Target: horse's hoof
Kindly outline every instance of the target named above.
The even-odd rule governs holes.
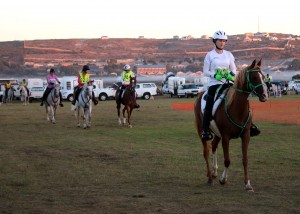
[[[128,125],[129,128],[132,128],[132,125]]]
[[[209,179],[207,183],[209,187],[210,186],[213,186],[213,180],[211,179]]]
[[[227,179],[225,178],[220,178],[219,181],[221,185],[225,185],[227,183]]]
[[[254,190],[250,183],[250,181],[249,179],[245,185],[245,187],[244,187],[247,192],[254,192]]]
[[[77,127],[80,128],[80,124],[78,124]]]

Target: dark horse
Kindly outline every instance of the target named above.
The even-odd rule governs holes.
[[[234,85],[229,88],[216,111],[212,121],[211,120],[210,129],[214,132],[214,137],[211,144],[213,159],[213,171],[211,172],[209,161],[209,153],[210,147],[207,141],[202,141],[203,147],[203,154],[206,162],[207,170],[208,184],[212,186],[213,178],[217,178],[217,170],[218,166],[217,161],[217,148],[220,141],[222,138],[222,143],[225,168],[219,180],[221,184],[225,184],[227,182],[228,168],[230,164],[229,149],[229,142],[231,139],[240,137],[242,141],[242,149],[244,172],[244,179],[245,189],[248,191],[253,191],[248,175],[248,145],[250,141],[250,126],[252,122],[248,98],[251,93],[256,94],[261,102],[265,102],[268,97],[267,92],[263,84],[261,69],[261,59],[256,65],[256,60],[254,60],[251,65],[239,72],[235,80]],[[195,124],[198,134],[201,140],[203,114],[201,108],[202,97],[204,93],[203,91],[196,100],[194,109],[195,117]]]
[[[124,106],[123,111],[122,109],[123,117],[123,125],[127,124],[126,123],[125,110],[127,113],[127,117],[128,127],[131,128],[132,128],[131,122],[130,120],[133,109],[136,102],[136,93],[135,89],[136,83],[136,78],[135,76],[130,78],[130,85],[129,85],[124,89],[122,98],[121,99],[120,92],[120,86],[117,90],[116,95],[117,110],[118,114],[118,121],[120,126],[122,123],[121,117],[120,116],[120,112],[121,104],[125,105]]]

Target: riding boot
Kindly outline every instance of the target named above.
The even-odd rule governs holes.
[[[261,131],[259,130],[257,126],[252,123],[250,127],[250,135],[251,137],[256,136],[258,136],[259,135]]]
[[[75,105],[76,104],[76,100],[78,99],[80,89],[78,88],[74,88],[74,98],[72,102],[72,105]]]
[[[60,100],[59,106],[61,107],[65,107],[64,106],[62,102],[62,96],[61,92],[59,92]]]
[[[210,140],[212,139],[212,135],[209,130],[210,118],[211,118],[210,114],[211,116],[211,111],[210,111],[206,109],[204,112],[203,119],[202,128],[201,139],[204,141]]]
[[[140,108],[140,105],[136,103],[135,102],[134,108]]]
[[[95,106],[96,104],[97,106],[98,102],[95,97],[94,92],[92,92],[92,99]]]

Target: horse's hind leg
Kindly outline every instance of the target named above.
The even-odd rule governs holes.
[[[212,177],[215,178],[218,176],[218,171],[217,173],[218,168],[217,157],[217,151],[218,143],[219,143],[221,138],[219,138],[219,137],[215,135],[213,140],[212,143],[212,163],[213,161],[212,165],[213,165]]]

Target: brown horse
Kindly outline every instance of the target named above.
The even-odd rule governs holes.
[[[213,178],[217,178],[217,170],[218,166],[217,161],[217,148],[220,141],[222,138],[222,143],[225,168],[219,180],[221,184],[225,184],[227,182],[228,168],[230,164],[229,149],[229,142],[231,139],[240,137],[242,141],[242,149],[244,172],[244,179],[245,189],[248,191],[253,191],[248,175],[248,147],[250,140],[250,126],[252,122],[250,111],[248,98],[251,93],[256,94],[261,102],[265,102],[268,98],[266,89],[263,84],[261,69],[261,59],[256,65],[256,60],[254,60],[251,65],[240,71],[236,78],[233,86],[229,87],[227,92],[221,100],[219,107],[215,111],[213,119],[210,124],[210,128],[214,134],[214,137],[211,144],[213,159],[213,171],[211,172],[209,161],[209,153],[210,147],[207,141],[202,141],[203,147],[203,154],[206,162],[207,170],[208,184],[213,185]],[[195,117],[195,124],[198,134],[201,140],[203,114],[201,110],[201,105],[203,94],[206,92],[202,92],[196,100],[194,109]]]
[[[116,94],[116,98],[118,117],[118,122],[120,126],[122,123],[121,117],[120,116],[120,112],[121,104],[125,105],[124,106],[123,111],[122,109],[123,121],[123,125],[127,124],[126,123],[125,110],[127,114],[127,120],[129,129],[130,128],[132,128],[131,122],[130,120],[133,109],[136,102],[136,94],[135,87],[137,82],[135,76],[130,78],[130,85],[128,85],[123,91],[123,95],[121,99],[120,92],[120,87],[117,89]]]

